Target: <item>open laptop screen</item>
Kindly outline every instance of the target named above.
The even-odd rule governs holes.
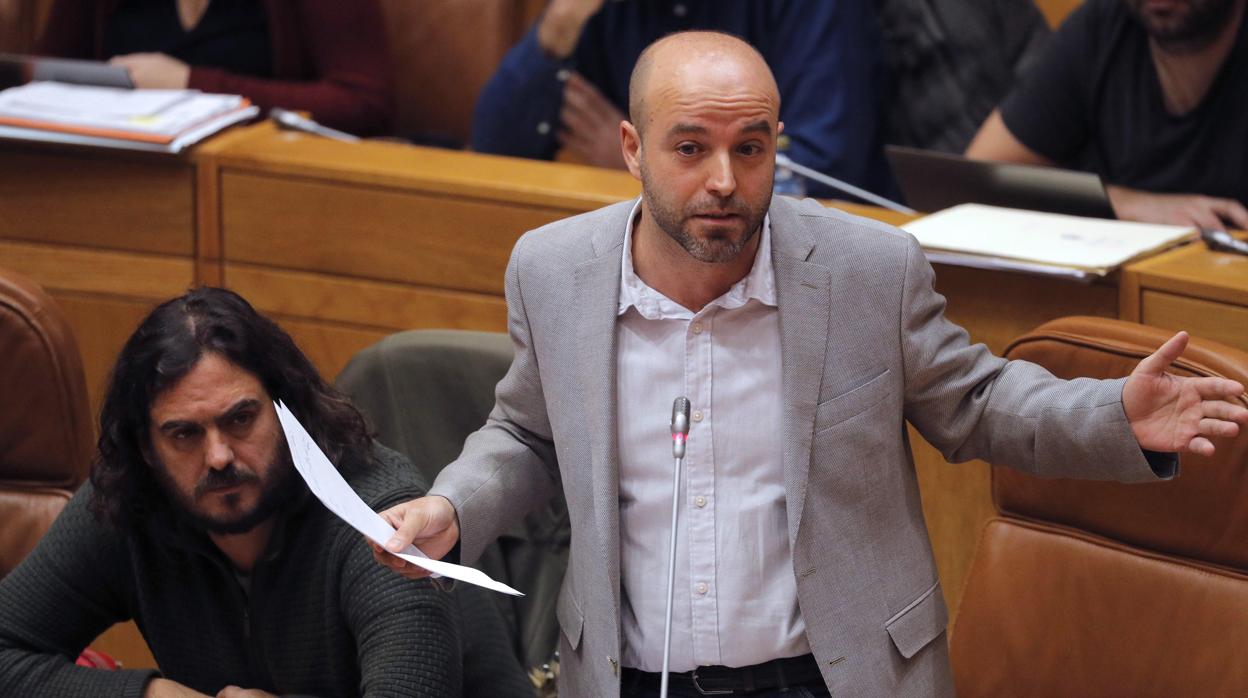
[[[956,155],[890,145],[885,148],[894,174],[909,205],[919,211],[934,212],[965,202],[1100,218],[1115,218],[1101,179],[1095,174],[1049,167],[974,160]]]

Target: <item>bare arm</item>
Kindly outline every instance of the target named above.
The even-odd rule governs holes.
[[[973,159],[1012,162],[1025,164],[1052,166],[1056,163],[1028,148],[1011,133],[1005,124],[998,109],[994,109],[982,125],[966,150],[965,156]]]
[[[1114,185],[1106,185],[1106,191],[1118,219],[1152,223],[1191,226],[1203,229],[1214,230],[1231,228],[1248,229],[1248,211],[1243,204],[1235,200],[1195,194],[1167,194],[1150,192]]]

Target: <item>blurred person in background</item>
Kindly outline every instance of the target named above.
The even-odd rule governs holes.
[[[624,170],[619,138],[620,122],[627,120],[629,77],[639,55],[652,42],[671,33],[693,29],[722,31],[742,38],[759,50],[775,75],[782,101],[781,114],[791,143],[787,153],[794,161],[887,197],[895,190],[882,155],[881,103],[884,73],[879,30],[870,0],[666,0],[639,2],[612,0],[552,0],[530,30],[509,53],[480,96],[474,116],[471,147],[480,152],[550,160],[561,148],[579,162]],[[833,192],[810,183],[809,194],[829,197]]]
[[[1248,23],[1244,18],[1247,0],[1089,0],[1071,14],[1054,35],[1040,61],[985,122],[967,151],[968,157],[1085,169],[1101,175],[1118,219],[1217,229],[1248,228],[1248,41]]]
[[[324,125],[363,136],[389,134],[395,113],[392,67],[378,0],[304,0],[300,2],[239,0],[54,0],[48,21],[35,50],[40,55],[108,61],[126,68],[137,88],[176,89],[191,88],[205,92],[243,95],[266,111],[274,107],[307,112]]]

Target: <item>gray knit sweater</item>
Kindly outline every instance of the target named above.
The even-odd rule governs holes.
[[[0,582],[0,696],[141,696],[154,670],[104,671],[74,666],[73,658],[112,623],[134,619],[142,631],[164,676],[211,695],[229,683],[276,693],[327,696],[459,696],[464,689],[460,605],[455,595],[438,591],[426,580],[411,582],[376,564],[362,538],[307,494],[283,516],[263,558],[252,572],[250,594],[244,592],[229,563],[203,534],[180,525],[148,525],[126,537],[98,521],[86,508],[93,489],[85,484],[27,560]],[[343,474],[365,501],[378,510],[424,493],[416,469],[398,454],[378,446],[372,465]],[[514,694],[519,663],[492,677],[510,683],[499,694]]]

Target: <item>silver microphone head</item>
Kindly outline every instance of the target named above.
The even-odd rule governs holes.
[[[673,440],[673,454],[675,458],[682,458],[685,454],[685,447],[690,428],[690,401],[684,397],[679,397],[674,400],[671,421],[671,432]]]
[[[295,112],[277,107],[272,107],[269,112],[270,118],[282,128],[304,132],[344,142],[359,142],[360,138],[353,135],[324,126]]]

